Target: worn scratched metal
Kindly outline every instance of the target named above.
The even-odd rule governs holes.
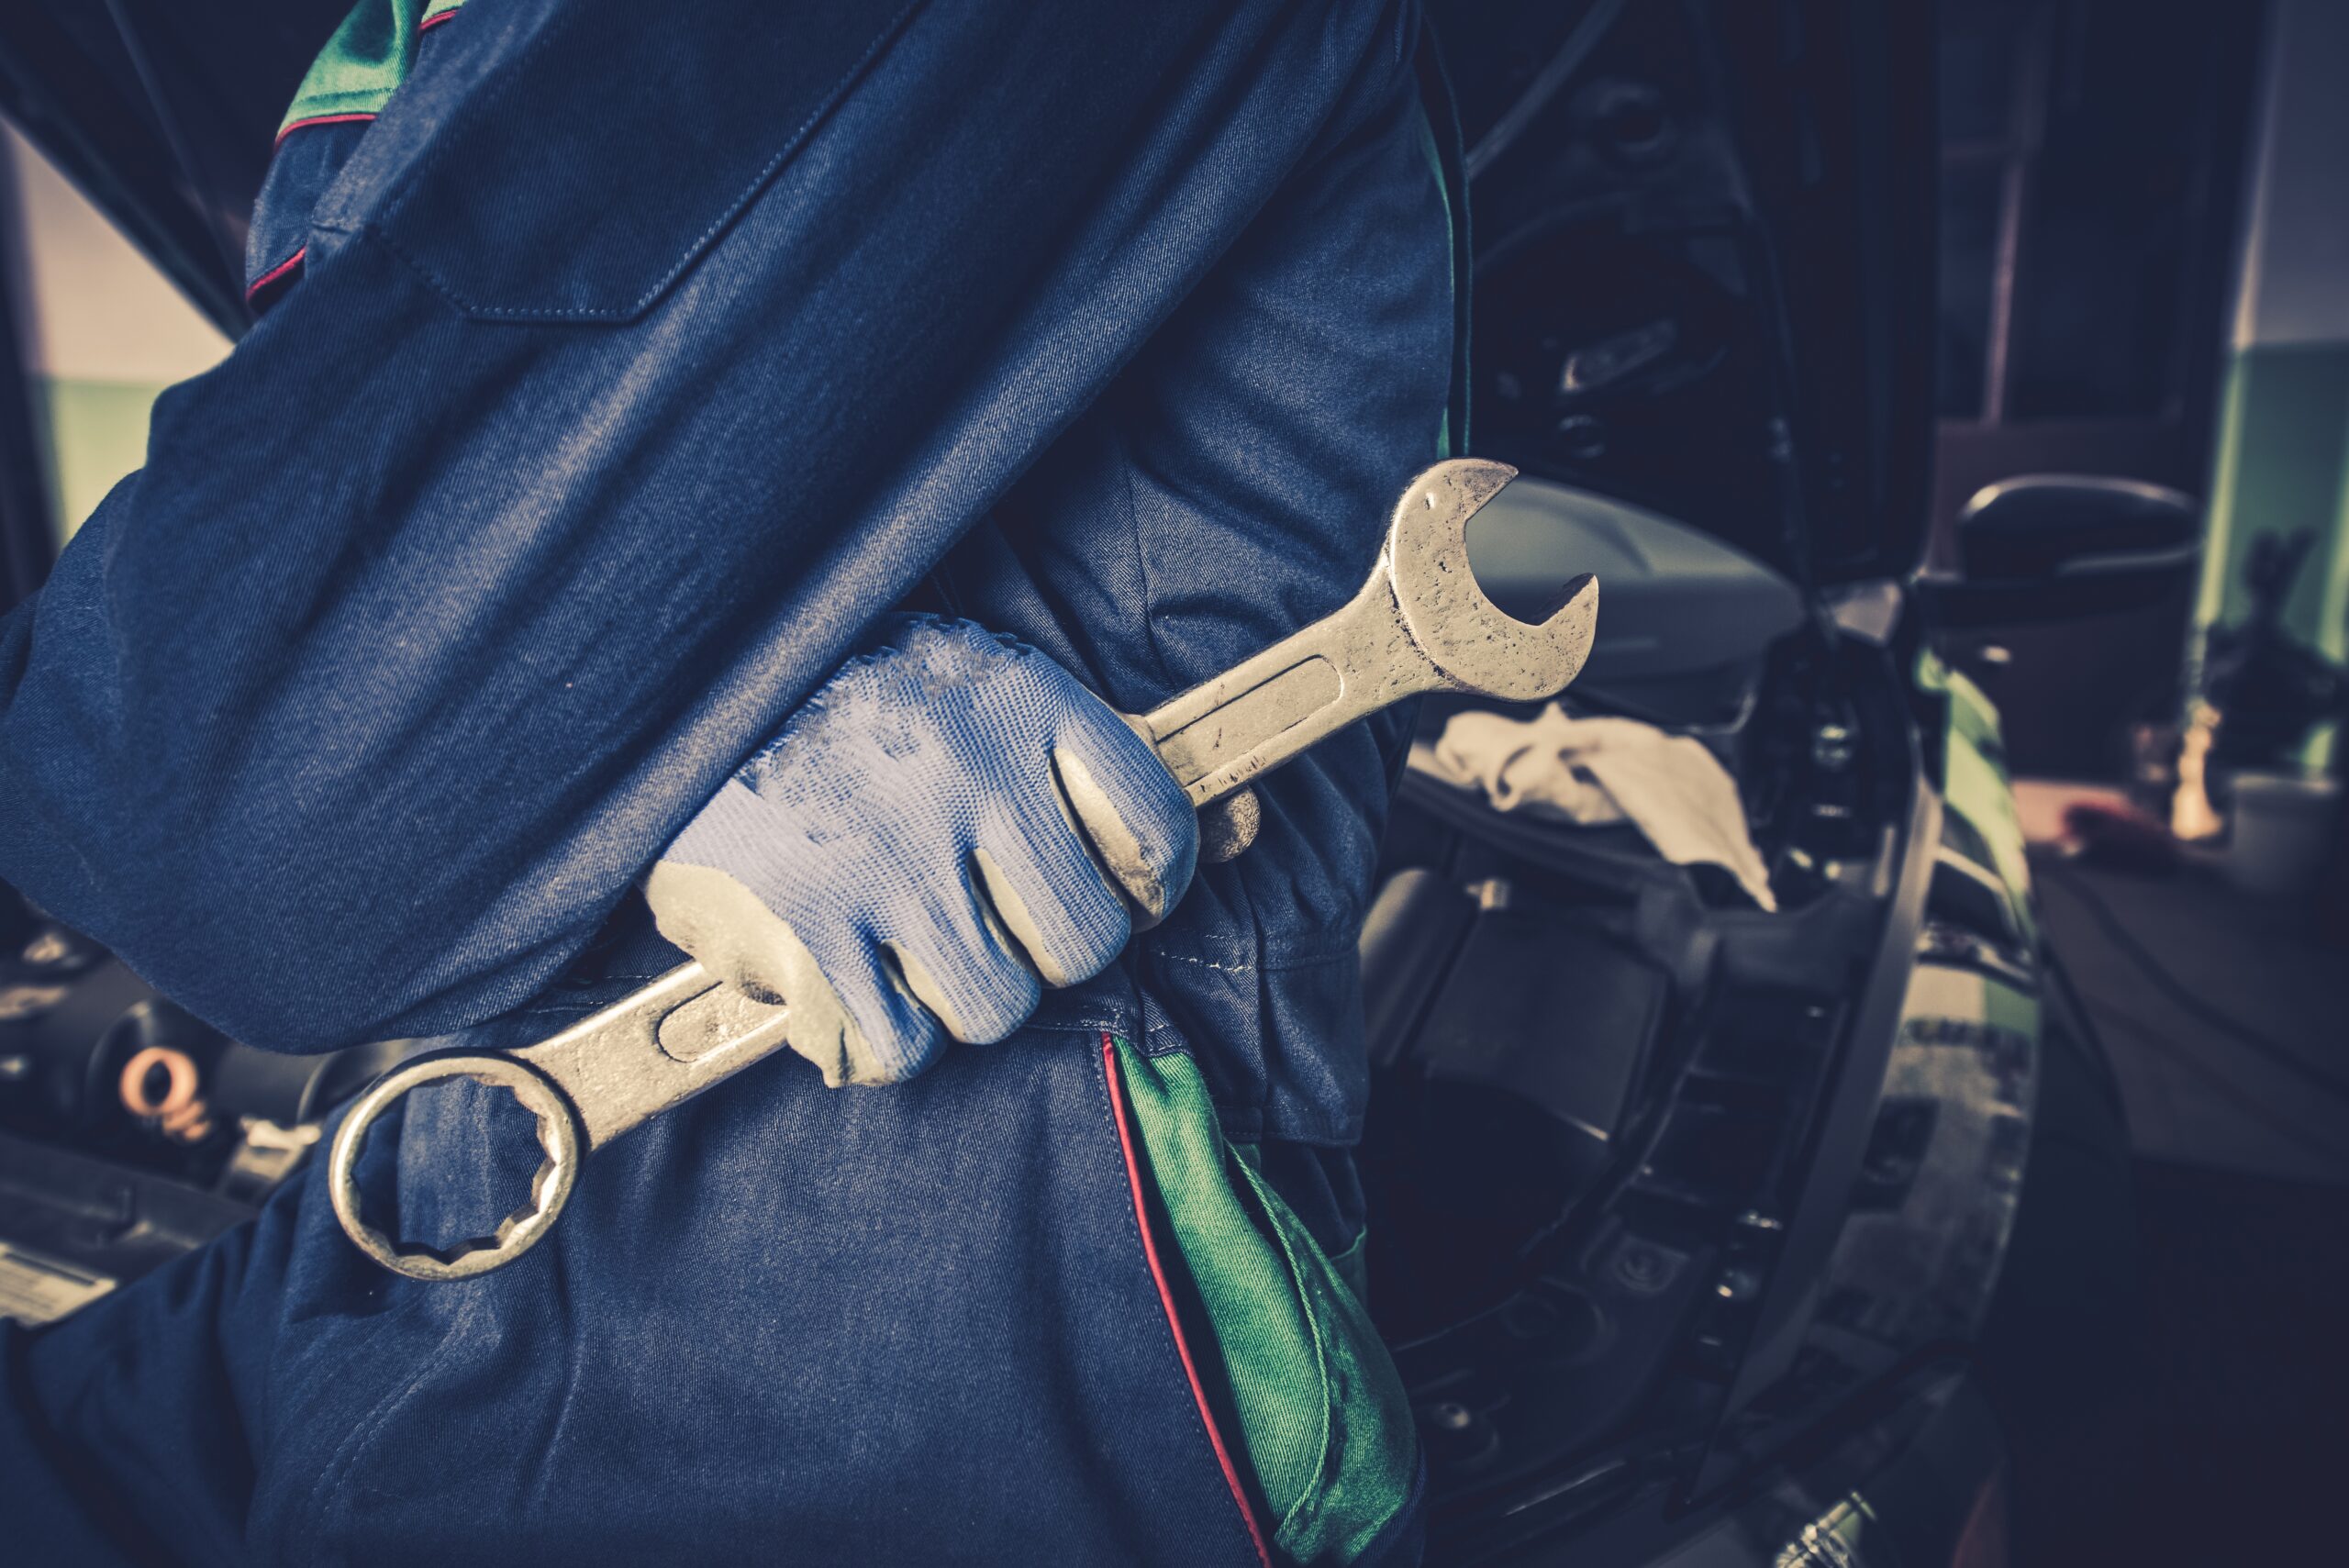
[[[506,1054],[436,1053],[406,1062],[376,1084],[347,1114],[331,1150],[330,1187],[336,1214],[356,1245],[387,1268],[422,1281],[462,1279],[504,1266],[545,1235],[568,1199],[584,1155],[782,1047],[787,1009],[725,985],[698,963],[688,963],[540,1043]],[[1226,799],[1334,731],[1413,695],[1449,688],[1513,701],[1554,695],[1578,674],[1591,644],[1597,609],[1597,581],[1586,575],[1564,585],[1556,611],[1534,626],[1500,613],[1476,586],[1464,543],[1467,519],[1516,474],[1505,464],[1464,458],[1438,463],[1418,476],[1397,502],[1381,554],[1362,591],[1345,607],[1130,723],[1149,740],[1198,808]],[[429,1083],[462,1077],[509,1088],[536,1116],[546,1159],[534,1181],[530,1205],[507,1217],[494,1234],[442,1249],[397,1241],[364,1220],[353,1173],[367,1129],[397,1098]]]
[[[1464,458],[1439,463],[1419,474],[1398,501],[1380,556],[1363,589],[1343,608],[1135,720],[1197,806],[1208,805],[1346,726],[1411,695],[1440,689],[1469,691],[1501,699],[1533,700],[1557,694],[1578,673],[1588,653],[1596,620],[1597,581],[1586,575],[1566,584],[1558,608],[1538,627],[1517,620],[1496,608],[1476,585],[1464,542],[1466,520],[1514,476],[1515,470],[1497,462]]]

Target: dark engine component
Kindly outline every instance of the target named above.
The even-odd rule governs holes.
[[[1384,1257],[1374,1252],[1374,1298],[1389,1334],[1456,1318],[1506,1291],[1526,1240],[1553,1223],[1611,1164],[1634,1084],[1670,1004],[1671,976],[1589,910],[1553,904],[1494,877],[1464,886],[1423,867],[1403,870],[1384,889],[1364,940],[1375,1107],[1364,1164],[1377,1182]]]

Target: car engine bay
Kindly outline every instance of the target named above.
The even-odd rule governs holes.
[[[1362,1162],[1372,1210],[1368,1259],[1373,1311],[1397,1353],[1427,1437],[1438,1512],[1489,1514],[1495,1497],[1556,1485],[1561,1464],[1595,1463],[1619,1485],[1701,1458],[1730,1400],[1828,1111],[1900,878],[1914,766],[1887,704],[1898,700],[1882,650],[1805,628],[1773,648],[1749,717],[1709,737],[1734,765],[1781,910],[1762,912],[1716,867],[1669,864],[1628,827],[1582,828],[1505,815],[1416,768],[1406,775],[1385,849],[1381,890],[1362,940],[1374,1090]]]

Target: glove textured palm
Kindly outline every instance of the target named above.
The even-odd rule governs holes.
[[[1100,973],[1123,951],[1138,908],[1148,921],[1162,917],[1187,887],[1197,855],[1197,815],[1152,749],[1048,656],[967,622],[900,615],[882,625],[883,645],[843,664],[688,824],[646,878],[647,895],[662,933],[729,982],[789,1005],[788,1041],[834,1084],[896,1083],[922,1071],[952,1039],[981,1044],[1008,1037],[1033,1012],[1044,985],[1065,986]]]

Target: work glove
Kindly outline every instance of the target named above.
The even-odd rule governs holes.
[[[1162,918],[1186,889],[1197,856],[1197,820],[1183,791],[1141,737],[1046,655],[967,622],[895,615],[880,625],[881,647],[852,659],[806,701],[677,837],[645,879],[647,896],[662,934],[728,981],[787,1007],[787,1041],[834,1085],[897,1083],[925,1069],[952,1039],[983,1044],[1006,1038],[1033,1012],[1044,985],[1064,986],[1093,976],[1118,958],[1137,922]]]

